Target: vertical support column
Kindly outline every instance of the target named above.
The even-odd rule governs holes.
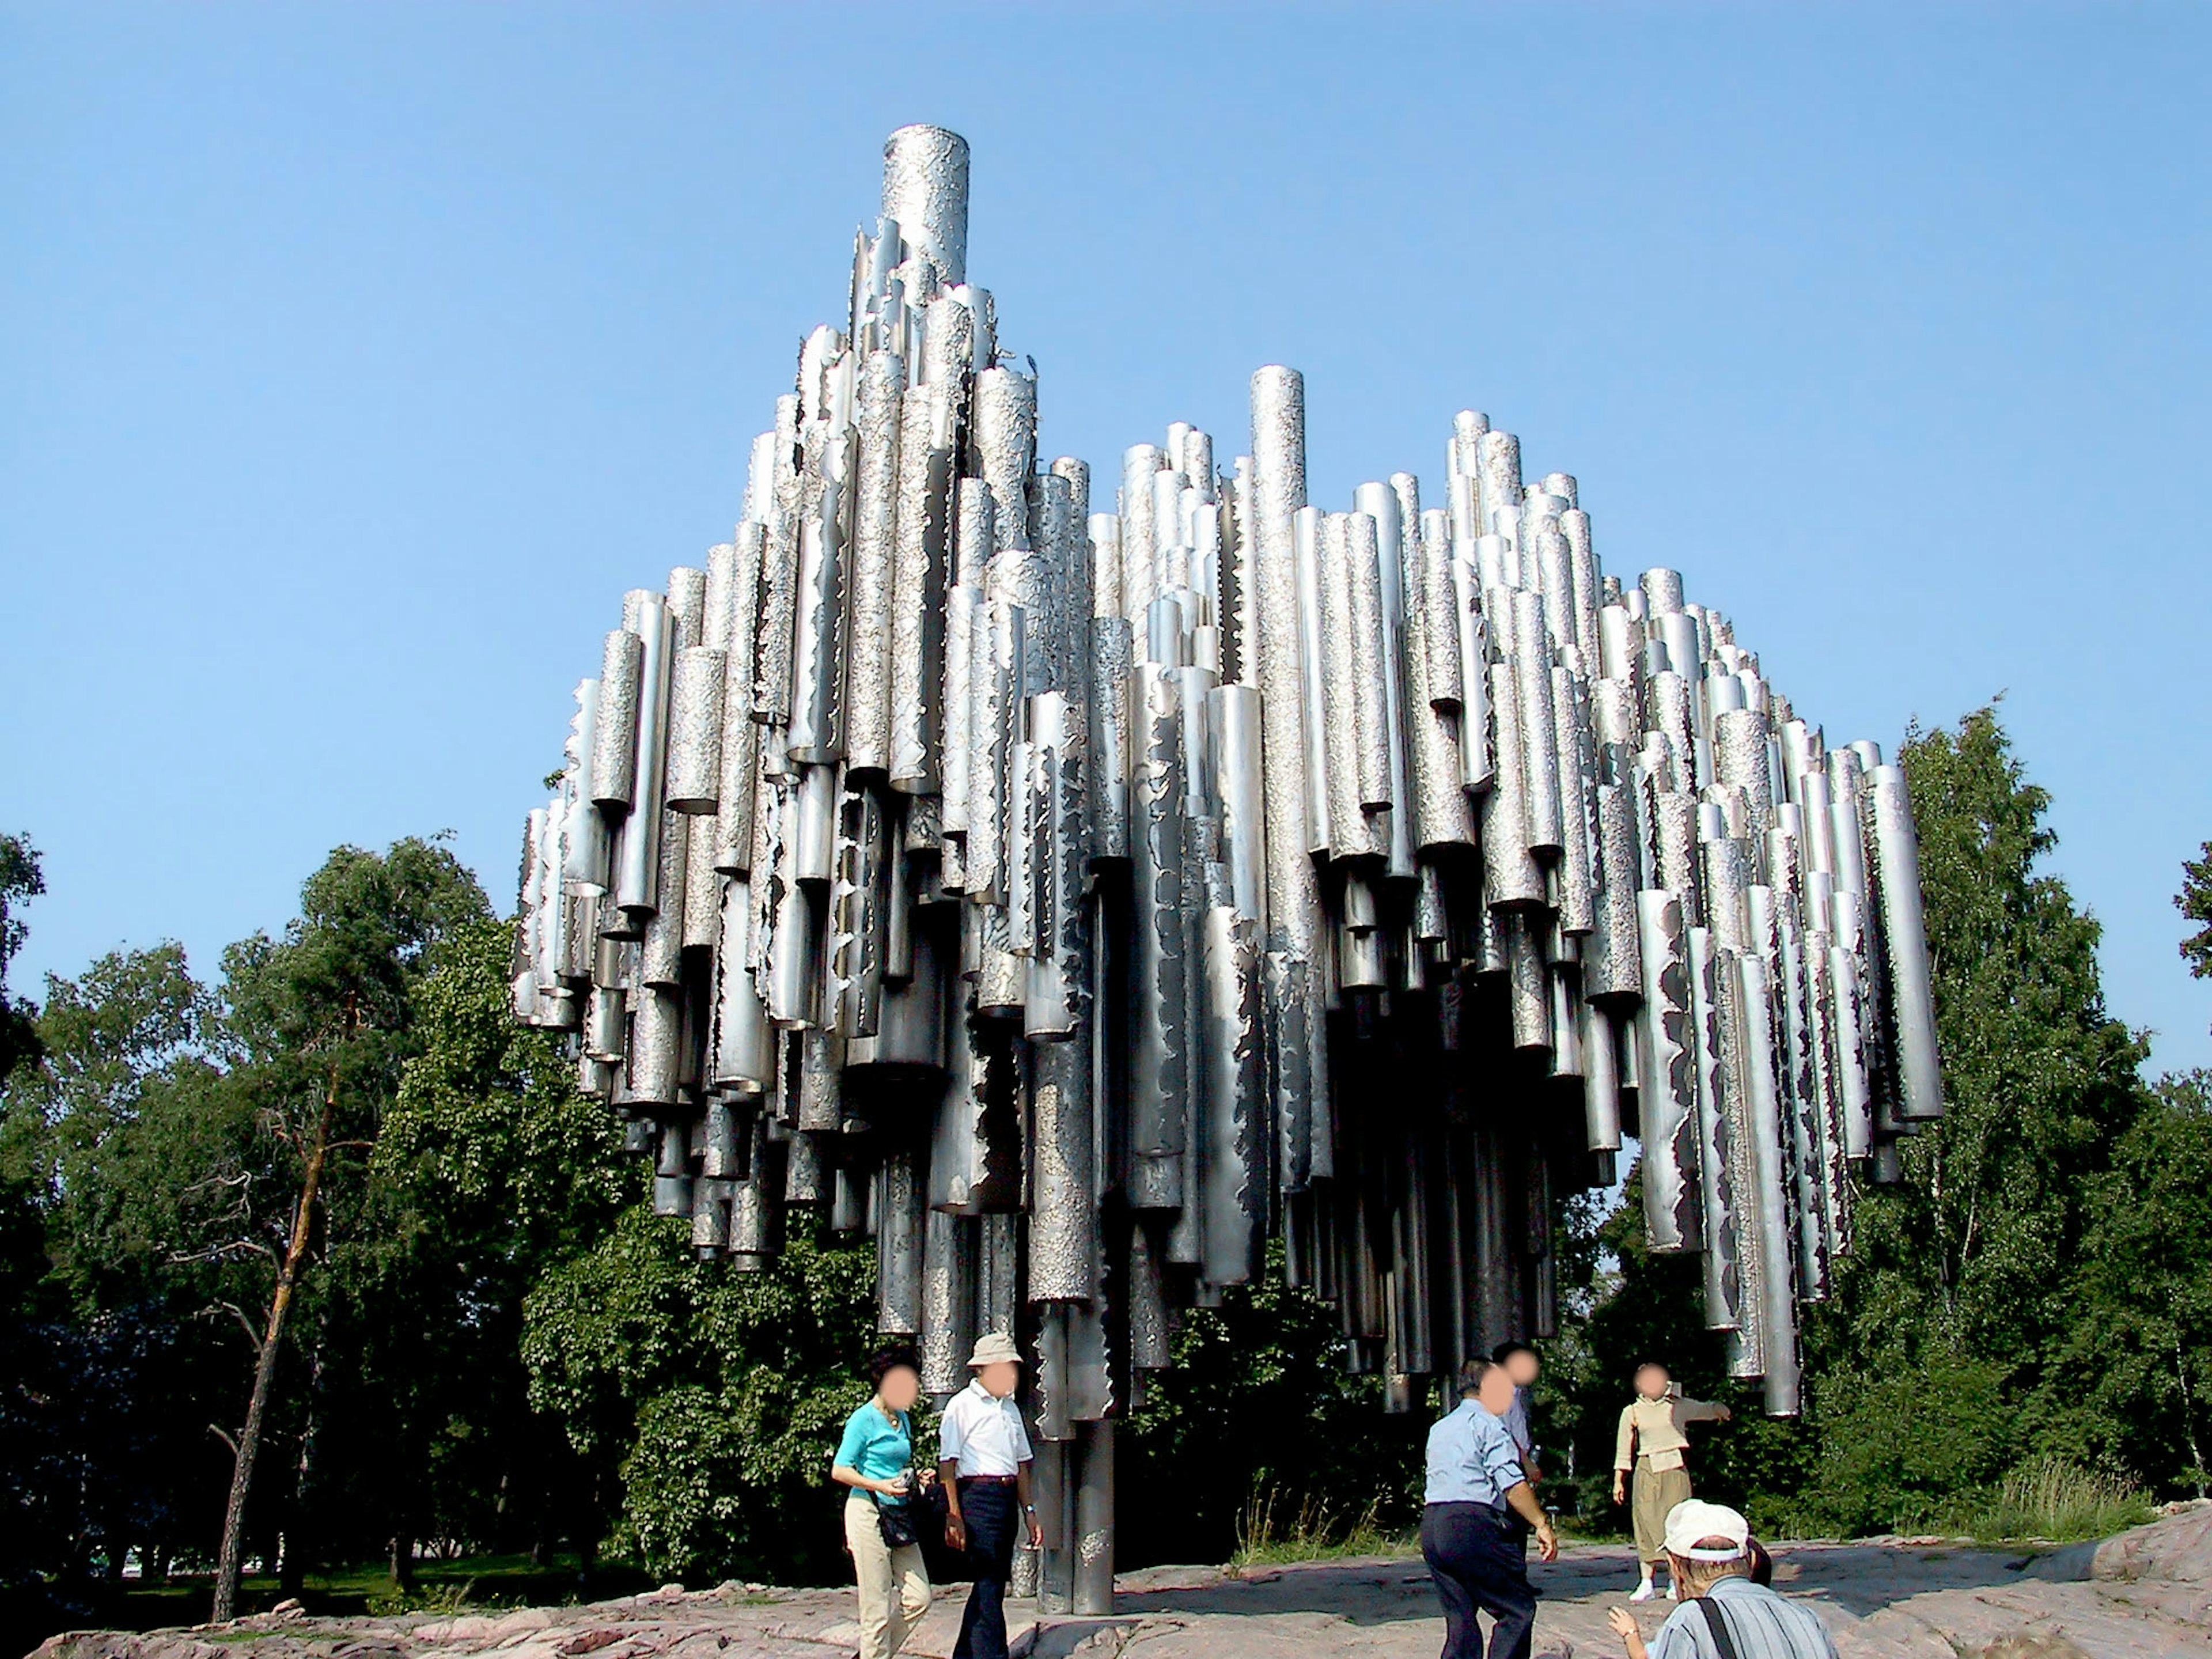
[[[1110,1616],[1114,1607],[1115,1499],[1115,1421],[1109,1419],[1079,1425],[1079,1438],[1072,1443],[1077,1454],[1073,1609],[1079,1617]]]

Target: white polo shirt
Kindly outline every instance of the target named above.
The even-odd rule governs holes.
[[[939,1424],[939,1458],[957,1462],[957,1476],[1012,1476],[1018,1473],[1018,1464],[1031,1461],[1034,1454],[1018,1407],[1012,1398],[995,1399],[977,1378],[948,1403]]]

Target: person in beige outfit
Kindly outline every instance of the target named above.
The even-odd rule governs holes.
[[[1668,1511],[1693,1496],[1684,1453],[1688,1443],[1684,1425],[1698,1421],[1727,1422],[1732,1415],[1728,1407],[1691,1400],[1676,1390],[1664,1365],[1647,1360],[1634,1373],[1635,1398],[1620,1413],[1616,1444],[1613,1502],[1627,1503],[1630,1474],[1634,1476],[1634,1500],[1632,1510],[1640,1571],[1639,1584],[1630,1599],[1645,1601],[1655,1595],[1655,1570],[1666,1557],[1665,1528]],[[1668,1599],[1677,1595],[1670,1571]]]
[[[845,1539],[855,1568],[862,1659],[893,1659],[929,1606],[930,1587],[918,1541],[893,1546],[884,1538],[883,1512],[886,1505],[900,1509],[912,1501],[913,1409],[918,1400],[920,1355],[910,1345],[894,1345],[875,1354],[868,1370],[874,1393],[848,1420],[830,1470],[834,1482],[849,1489],[843,1516]]]

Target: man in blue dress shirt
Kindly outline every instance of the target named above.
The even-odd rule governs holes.
[[[1513,1404],[1514,1383],[1504,1367],[1478,1358],[1462,1368],[1460,1405],[1432,1427],[1427,1442],[1425,1504],[1422,1528],[1423,1554],[1443,1606],[1448,1627],[1441,1659],[1482,1659],[1485,1646],[1476,1618],[1478,1609],[1492,1613],[1494,1659],[1527,1659],[1532,1646],[1536,1597],[1527,1575],[1524,1551],[1513,1518],[1516,1514],[1534,1531],[1542,1560],[1556,1560],[1559,1548],[1551,1523],[1528,1482],[1520,1452],[1502,1419]]]

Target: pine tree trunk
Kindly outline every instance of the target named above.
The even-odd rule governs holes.
[[[337,1095],[337,1066],[335,1059],[306,1162],[295,1218],[279,1273],[260,1349],[245,1425],[240,1437],[225,1516],[210,1619],[223,1623],[235,1615],[244,1543],[244,1525],[263,1427],[290,1306],[306,1263],[312,1232],[312,1224],[333,1126]],[[349,998],[346,1031],[350,1036],[356,1016]]]

